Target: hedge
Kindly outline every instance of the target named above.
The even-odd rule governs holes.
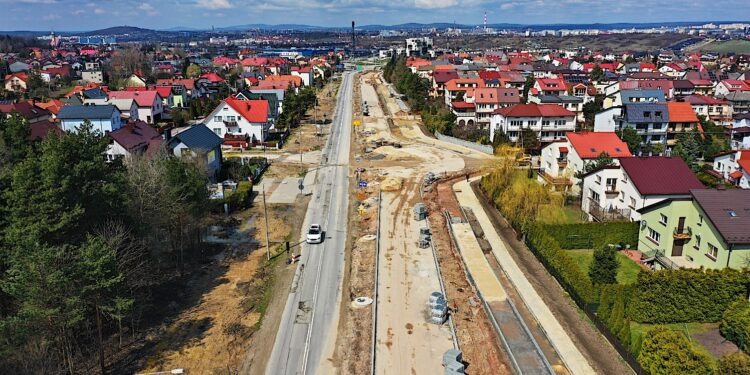
[[[233,192],[225,191],[225,197],[224,202],[229,204],[230,210],[233,211],[249,208],[252,202],[252,183],[245,181],[239,182],[235,191]]]
[[[750,303],[747,299],[743,298],[730,304],[724,313],[720,327],[721,334],[728,340],[734,343],[740,348],[745,351],[750,351]]]
[[[548,233],[556,239],[562,249],[595,248],[600,248],[605,245],[610,244],[618,244],[622,243],[630,245],[631,248],[636,248],[638,243],[638,223],[634,222],[618,222],[596,223],[592,222],[588,223],[558,224],[545,226]]]
[[[716,367],[714,360],[707,355],[696,350],[688,339],[680,332],[661,327],[648,332],[640,351],[638,361],[644,369],[651,375],[711,375],[715,373]]]
[[[527,234],[526,242],[529,248],[568,292],[575,298],[577,298],[585,303],[593,303],[597,302],[598,296],[596,291],[588,276],[582,272],[573,259],[560,246],[553,236],[549,235],[544,225],[532,225]]]
[[[632,301],[628,305],[628,315],[631,319],[640,323],[718,322],[722,319],[722,314],[731,303],[742,297],[746,296],[750,273],[746,270],[723,269],[719,270],[687,269],[677,269],[652,272],[641,272],[636,283]]]
[[[718,367],[718,373],[724,375],[745,375],[750,374],[750,356],[738,351],[733,353],[722,356],[719,360]]]

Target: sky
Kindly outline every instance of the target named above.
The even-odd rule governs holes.
[[[0,17],[0,30],[33,30],[84,31],[123,25],[157,29],[177,27],[207,28],[259,23],[272,24],[290,23],[326,26],[347,27],[353,19],[358,25],[375,24],[390,25],[411,22],[425,23],[440,22],[455,22],[465,24],[482,24],[485,11],[489,23],[519,23],[524,24],[649,22],[750,20],[750,7],[747,0],[688,0],[666,1],[621,0],[388,0],[130,0],[0,0],[3,11]]]

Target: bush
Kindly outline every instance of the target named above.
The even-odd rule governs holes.
[[[585,303],[594,303],[598,297],[593,285],[587,276],[583,273],[575,262],[565,251],[561,249],[556,240],[545,231],[544,226],[538,225],[533,225],[530,229],[527,236],[527,243],[529,247],[546,267],[558,280],[569,293]]]
[[[637,248],[638,238],[638,223],[632,222],[611,222],[607,223],[583,223],[552,225],[547,225],[546,229],[557,241],[562,249],[599,248],[608,244],[619,244],[621,243],[629,245],[633,248]]]
[[[664,328],[656,328],[648,333],[643,343],[637,360],[650,375],[712,375],[715,371],[715,364],[711,358],[695,349],[690,342],[682,333]]]
[[[641,323],[719,322],[722,318],[722,314],[732,302],[746,295],[750,272],[743,270],[724,269],[720,270],[686,269],[678,269],[653,272],[641,272],[635,285],[634,297],[628,305],[628,317]]]
[[[252,183],[245,181],[240,181],[235,191],[233,192],[225,192],[225,197],[224,201],[229,204],[230,210],[233,211],[245,209],[249,208],[252,202]]]
[[[741,349],[745,351],[750,351],[750,302],[744,298],[730,304],[724,313],[720,326],[720,330],[723,336],[728,340],[736,344]]]
[[[595,250],[594,253],[593,261],[589,270],[589,276],[593,284],[613,284],[617,283],[616,277],[619,265],[616,256],[616,252],[613,247],[606,245]]]
[[[719,359],[718,366],[718,373],[722,375],[745,375],[750,374],[750,356],[741,352],[735,352],[723,356]]]

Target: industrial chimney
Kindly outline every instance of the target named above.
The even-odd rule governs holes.
[[[352,57],[354,54],[356,46],[355,33],[355,21],[352,21],[352,31],[351,35],[352,47],[351,45],[352,53]]]

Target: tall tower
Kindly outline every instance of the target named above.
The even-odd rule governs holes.
[[[485,10],[484,14],[484,18],[483,22],[484,26],[484,31],[486,34],[487,30],[487,14]]]
[[[351,43],[352,55],[354,55],[355,50],[356,46],[355,31],[355,21],[352,21],[351,39]]]

